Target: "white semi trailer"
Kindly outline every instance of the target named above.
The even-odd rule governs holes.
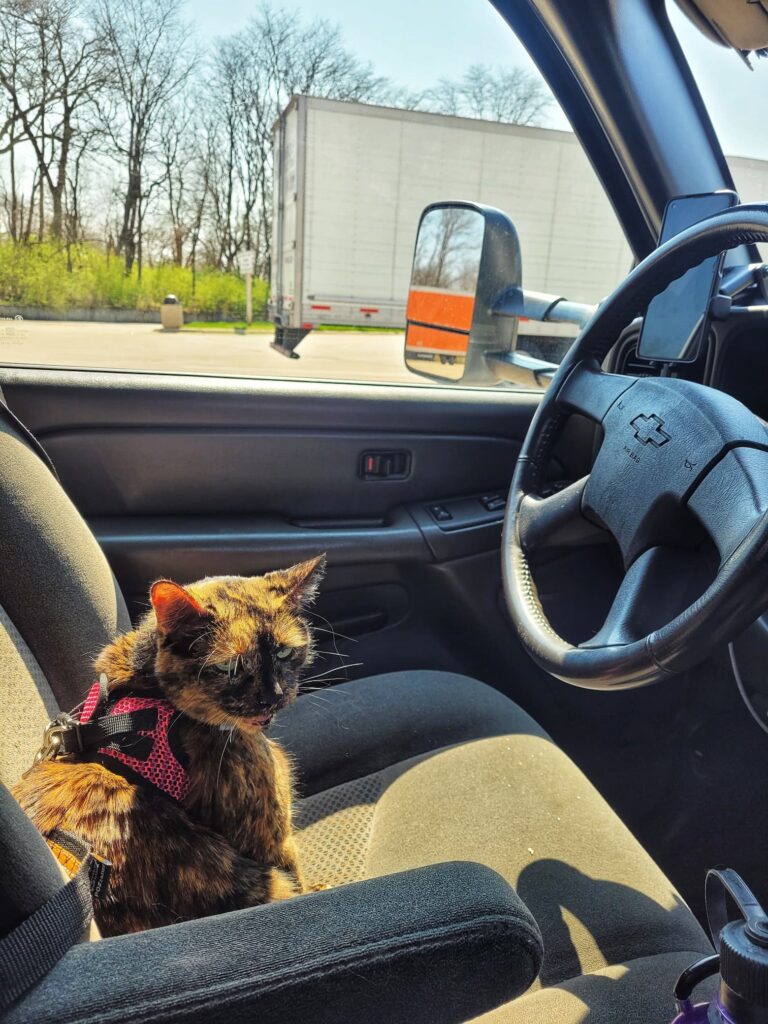
[[[276,325],[275,348],[296,357],[295,346],[313,326],[324,324],[403,328],[415,238],[421,210],[434,201],[457,199],[481,202],[504,210],[515,223],[521,240],[524,288],[586,303],[596,303],[612,290],[630,270],[632,255],[619,223],[576,137],[571,132],[511,125],[295,95],[274,127],[274,205],[270,317]],[[768,162],[737,159],[729,161],[744,201],[768,196]],[[527,348],[526,337],[539,340],[573,337],[577,329],[568,324],[522,322],[518,347]]]

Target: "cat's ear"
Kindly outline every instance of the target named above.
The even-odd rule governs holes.
[[[315,598],[326,567],[326,555],[322,554],[314,558],[300,563],[288,569],[272,574],[279,579],[279,590],[285,594],[286,599],[292,603],[302,606],[310,604]]]
[[[210,613],[183,587],[169,580],[160,580],[151,585],[150,598],[156,617],[159,631],[168,634],[180,631],[185,631],[203,625],[206,620],[210,618]]]

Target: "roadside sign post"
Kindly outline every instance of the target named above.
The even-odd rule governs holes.
[[[253,323],[252,289],[253,276],[255,268],[255,251],[251,250],[242,250],[237,253],[237,265],[240,272],[244,277],[246,290],[246,322],[249,326]]]

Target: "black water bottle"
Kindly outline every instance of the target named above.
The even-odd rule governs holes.
[[[768,1024],[768,917],[751,891],[735,871],[726,869],[708,871],[706,883],[706,909],[711,936],[719,955],[708,957],[683,972],[675,991],[679,1013],[672,1024]],[[715,975],[719,971],[720,979],[718,993],[710,1003],[692,1004],[693,988],[705,978]],[[731,907],[735,907],[737,915],[731,914]]]
[[[719,1010],[722,1020],[728,1024],[768,1024],[768,917],[748,887],[734,871],[709,872],[707,879],[707,912],[712,932],[720,922],[729,921],[720,929],[720,988],[718,996]],[[740,919],[730,920],[726,909],[729,896],[740,912]]]

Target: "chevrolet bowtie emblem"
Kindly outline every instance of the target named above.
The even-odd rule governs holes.
[[[654,414],[649,415],[639,414],[629,424],[635,429],[634,438],[644,445],[652,445],[658,449],[671,440],[670,435],[663,430],[664,422],[660,417]]]

